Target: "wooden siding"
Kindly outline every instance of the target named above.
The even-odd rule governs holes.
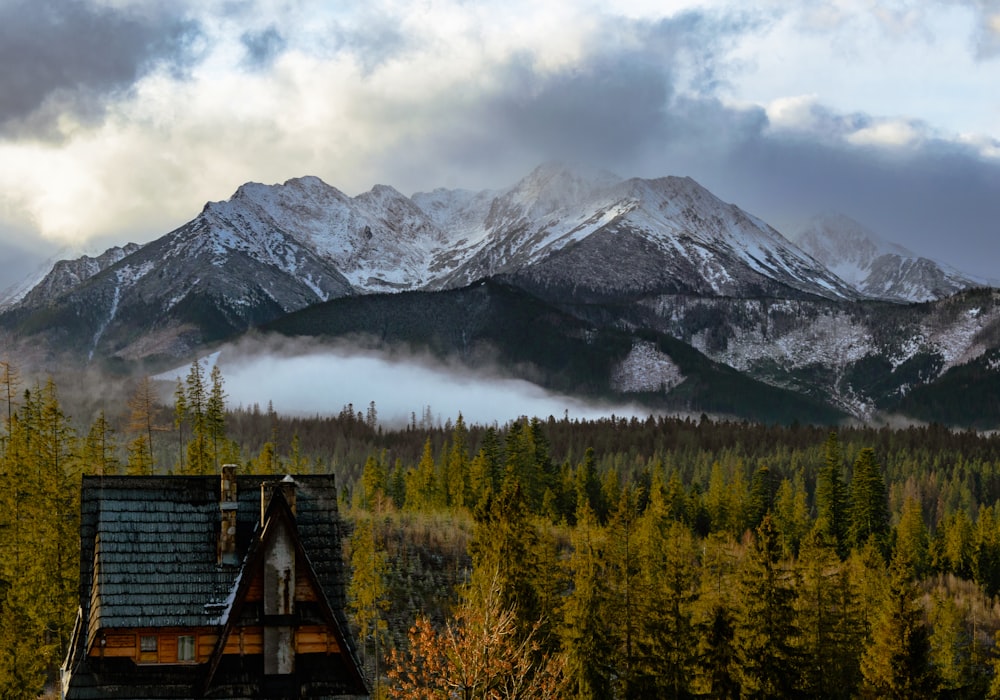
[[[218,628],[195,629],[179,628],[166,630],[135,630],[123,631],[109,630],[95,640],[89,652],[90,657],[117,658],[130,658],[141,664],[208,663],[218,641]],[[323,625],[303,625],[295,629],[295,654],[313,654],[317,653],[336,654],[342,652],[334,633]],[[250,626],[234,628],[223,650],[223,655],[258,655],[263,653],[263,626]],[[177,657],[177,640],[178,636],[195,636],[195,661],[178,662]],[[141,652],[140,641],[142,636],[157,636],[157,652]]]

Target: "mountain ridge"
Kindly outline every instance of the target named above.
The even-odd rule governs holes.
[[[48,281],[0,313],[0,333],[54,359],[174,362],[258,327],[278,328],[282,318],[333,303],[374,308],[361,300],[378,295],[380,308],[443,305],[445,292],[494,281],[523,291],[556,323],[557,314],[567,314],[587,326],[583,334],[609,338],[612,330],[632,339],[625,365],[594,365],[592,381],[622,394],[644,386],[646,398],[692,396],[709,406],[708,394],[691,389],[699,382],[680,371],[674,353],[696,353],[751,381],[802,396],[866,420],[901,404],[907,393],[992,350],[1000,306],[993,297],[955,299],[974,281],[884,242],[841,221],[839,242],[861,241],[854,249],[840,252],[817,236],[803,250],[759,218],[721,200],[689,177],[634,178],[546,163],[506,189],[481,191],[437,189],[407,197],[388,185],[378,185],[353,197],[311,175],[276,185],[245,183],[227,200],[207,203],[193,220],[143,246],[109,250],[99,263],[89,259],[55,265]],[[373,337],[393,335],[370,319]],[[838,265],[855,273],[845,280],[830,270]],[[724,391],[715,379],[706,385]],[[554,369],[544,381],[557,381]]]

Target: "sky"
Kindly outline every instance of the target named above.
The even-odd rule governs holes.
[[[438,187],[497,188],[511,185],[540,163],[559,159],[605,168],[624,176],[687,175],[792,237],[814,214],[837,212],[852,216],[883,237],[972,274],[1000,279],[1000,0],[625,0],[620,2],[545,0],[379,0],[326,2],[303,0],[0,0],[0,290],[29,274],[48,257],[152,240],[195,217],[207,201],[227,199],[245,181],[272,183],[313,174],[353,196],[383,183],[409,194]]]

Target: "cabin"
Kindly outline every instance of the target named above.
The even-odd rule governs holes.
[[[238,475],[229,464],[219,476],[83,477],[81,502],[80,608],[62,674],[62,695],[68,699],[113,698],[367,698],[369,693],[345,616],[345,585],[336,490],[333,475],[267,477]]]

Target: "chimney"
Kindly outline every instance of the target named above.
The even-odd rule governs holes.
[[[281,481],[265,481],[261,483],[260,518],[260,523],[263,527],[266,513],[269,503],[275,492],[280,491],[294,516],[296,513],[296,483],[290,475],[286,475]]]
[[[237,493],[236,474],[236,465],[228,464],[222,466],[219,508],[220,506],[220,527],[218,543],[218,564],[234,566],[240,564],[236,552]]]

